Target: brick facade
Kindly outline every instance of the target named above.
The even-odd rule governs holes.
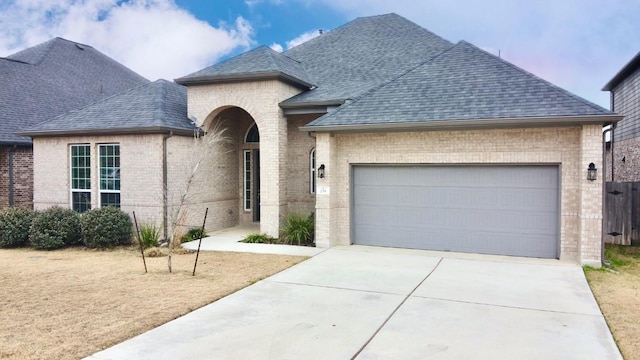
[[[356,134],[336,134],[320,133],[316,135],[316,147],[318,162],[326,165],[326,177],[318,180],[318,186],[327,187],[328,194],[317,194],[316,209],[316,240],[319,247],[351,244],[350,211],[350,173],[352,164],[536,164],[559,165],[561,174],[560,219],[560,259],[598,265],[600,261],[601,231],[602,179],[592,182],[586,180],[586,169],[590,161],[601,167],[602,149],[601,124],[579,127],[485,130],[405,132]]]
[[[32,147],[20,146],[18,147],[0,147],[0,209],[10,206],[17,206],[31,208],[33,205],[33,154]],[[13,189],[10,188],[10,166],[12,166],[11,172],[13,173]]]

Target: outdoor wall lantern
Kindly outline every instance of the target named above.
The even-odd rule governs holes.
[[[324,178],[325,172],[325,165],[323,164],[321,164],[319,168],[317,170],[317,174],[318,178]]]
[[[588,167],[587,179],[591,181],[593,181],[597,179],[597,169],[594,163],[590,163]]]

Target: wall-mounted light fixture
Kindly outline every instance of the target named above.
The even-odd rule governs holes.
[[[593,181],[597,179],[597,169],[594,163],[590,163],[588,166],[587,179],[591,181]]]
[[[324,178],[325,172],[325,165],[323,164],[321,164],[319,168],[317,170],[317,174],[318,178]]]

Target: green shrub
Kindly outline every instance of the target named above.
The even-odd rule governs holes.
[[[119,245],[130,245],[132,240],[132,223],[128,214],[117,208],[110,206],[90,210],[84,214],[81,219],[83,241],[86,246],[92,248],[102,248],[113,247]]]
[[[155,247],[157,247],[160,236],[160,230],[154,222],[145,222],[140,225],[140,236],[138,240],[142,245],[144,249]]]
[[[277,242],[277,239],[263,233],[259,234],[251,234],[241,241],[241,242],[248,243],[264,243],[271,244]]]
[[[72,210],[55,206],[35,214],[29,233],[29,238],[31,245],[38,249],[55,249],[79,244],[81,239],[81,230],[79,214]]]
[[[189,241],[198,240],[202,237],[203,238],[207,236],[207,233],[201,228],[191,228],[187,233],[183,235],[181,239],[182,243],[189,242]]]
[[[29,230],[35,214],[33,210],[19,207],[9,207],[0,211],[0,247],[16,247],[28,245],[29,237]]]
[[[293,212],[287,215],[282,231],[282,238],[285,243],[293,245],[312,245],[314,237],[314,220],[313,213],[308,216]]]

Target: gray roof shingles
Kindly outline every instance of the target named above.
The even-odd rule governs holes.
[[[32,139],[15,133],[83,106],[133,87],[148,83],[149,81],[126,67],[89,46],[59,38],[55,38],[46,42],[24,50],[4,58],[0,58],[0,144],[30,145]]]
[[[450,42],[396,14],[386,14],[377,16],[358,18],[342,26],[286,51],[284,55],[300,62],[303,68],[313,77],[317,88],[300,94],[284,101],[283,104],[291,106],[298,104],[334,101],[338,103],[348,99],[352,99],[378,85],[386,82],[453,46]]]
[[[209,67],[176,80],[177,83],[186,84],[196,82],[203,80],[209,81],[233,79],[234,78],[249,78],[263,76],[271,76],[275,74],[281,74],[289,80],[306,88],[311,88],[313,85],[313,81],[298,62],[266,46],[261,46],[252,50]]]
[[[438,56],[394,79],[364,94],[350,103],[311,122],[307,127],[351,125],[372,125],[452,120],[503,119],[545,117],[612,115],[608,110],[578,97],[466,42],[462,41]]]
[[[193,133],[196,129],[187,116],[187,110],[186,87],[164,80],[158,80],[151,83],[134,88],[70,112],[38,125],[31,129],[27,129],[24,133],[31,136],[65,134],[71,134],[112,133],[127,133],[158,132],[173,131],[183,133]]]

